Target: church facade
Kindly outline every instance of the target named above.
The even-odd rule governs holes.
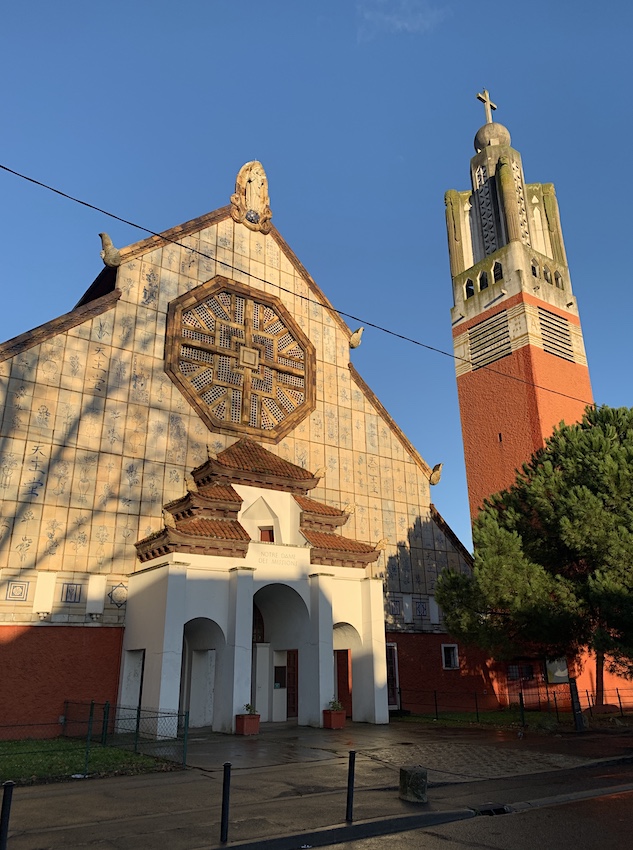
[[[192,723],[232,732],[235,715],[249,702],[269,721],[296,717],[301,724],[320,725],[322,708],[336,695],[354,719],[382,724],[408,688],[407,708],[438,683],[459,691],[464,676],[462,651],[445,637],[434,597],[434,581],[442,568],[469,569],[469,555],[430,503],[431,470],[362,379],[349,356],[358,341],[272,224],[266,174],[258,162],[242,167],[230,205],[118,251],[103,234],[104,269],[72,311],[0,346],[0,380],[4,397],[0,457],[0,648],[4,682],[2,699],[5,722],[51,722],[63,713],[63,700],[92,700],[190,712]]]

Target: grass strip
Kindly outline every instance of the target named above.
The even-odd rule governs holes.
[[[86,741],[57,738],[44,740],[0,741],[0,783],[11,779],[19,785],[71,780],[74,777],[84,777],[86,768]],[[179,765],[152,757],[122,749],[91,743],[88,754],[88,776],[100,776],[127,775],[177,769]]]

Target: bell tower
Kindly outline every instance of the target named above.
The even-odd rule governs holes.
[[[513,483],[515,473],[559,423],[579,421],[587,404],[592,403],[592,394],[578,311],[570,280],[554,185],[525,182],[520,154],[512,148],[509,130],[491,119],[495,106],[486,90],[476,96],[485,104],[486,122],[475,135],[475,153],[470,164],[472,190],[464,191],[449,190],[445,196],[448,239],[454,303],[452,319],[456,371],[471,515],[474,519],[485,498]]]

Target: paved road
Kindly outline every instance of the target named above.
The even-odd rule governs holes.
[[[388,835],[325,845],[324,850],[423,850],[463,850],[470,847],[479,850],[601,850],[630,850],[633,845],[633,830],[631,816],[633,812],[633,792],[619,794],[493,817],[481,817]]]
[[[469,818],[459,827],[466,830],[471,820],[496,822],[497,818],[474,819],[473,809],[488,801],[515,804],[530,800],[615,785],[633,787],[633,765],[609,767],[598,759],[632,760],[633,736],[570,735],[545,737],[473,730],[445,730],[398,722],[380,728],[356,723],[338,732],[285,725],[266,727],[258,737],[244,738],[198,732],[192,735],[189,770],[176,773],[89,780],[16,789],[10,827],[9,850],[68,850],[72,848],[97,847],[101,850],[189,850],[219,846],[222,763],[233,763],[229,836],[230,843],[261,847],[293,850],[308,842],[314,846],[378,835],[394,834],[405,840],[411,829],[454,818]],[[409,804],[397,798],[399,766],[415,762],[429,768],[429,804]],[[348,756],[350,748],[358,753],[353,827],[344,825]],[[547,848],[540,840],[530,846]],[[519,821],[519,815],[499,816]]]

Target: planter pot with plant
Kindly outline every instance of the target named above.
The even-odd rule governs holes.
[[[341,729],[345,727],[346,712],[341,702],[334,698],[328,703],[327,708],[323,710],[323,727],[331,729]]]
[[[236,724],[235,733],[241,735],[253,735],[259,733],[260,721],[260,716],[253,705],[249,704],[245,704],[244,709],[244,713],[236,715]]]

